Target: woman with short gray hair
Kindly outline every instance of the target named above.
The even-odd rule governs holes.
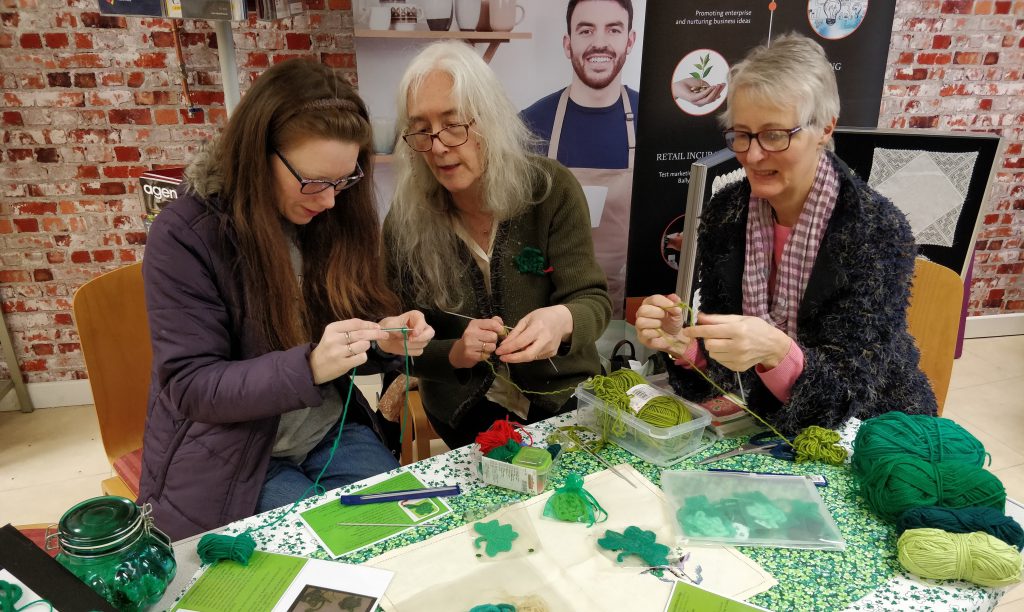
[[[833,69],[819,44],[793,33],[754,50],[731,70],[726,112],[721,116],[724,140],[745,170],[745,179],[721,189],[703,209],[696,262],[701,302],[695,325],[685,327],[679,296],[650,295],[638,310],[636,325],[642,344],[671,354],[669,370],[674,388],[691,400],[713,397],[713,389],[693,369],[705,370],[718,386],[740,394],[745,389],[749,407],[787,434],[810,425],[835,427],[851,416],[863,419],[892,410],[935,415],[937,401],[918,364],[919,354],[907,330],[907,309],[916,249],[906,217],[888,200],[870,188],[830,151],[840,105]]]

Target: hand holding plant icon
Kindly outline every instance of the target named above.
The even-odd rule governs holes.
[[[673,97],[699,107],[713,103],[720,97],[725,88],[725,83],[713,85],[706,80],[715,68],[710,51],[697,56],[698,61],[692,65],[687,77],[672,83],[672,93]]]

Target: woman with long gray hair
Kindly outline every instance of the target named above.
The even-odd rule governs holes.
[[[405,306],[423,310],[437,337],[414,362],[426,412],[435,429],[451,448],[467,444],[496,420],[509,417],[529,423],[573,407],[570,387],[601,370],[595,343],[609,322],[611,308],[603,273],[595,261],[586,201],[579,183],[559,163],[529,153],[533,140],[493,72],[469,46],[459,42],[438,42],[427,47],[411,63],[401,81],[398,97],[398,124],[405,144],[396,153],[397,189],[383,228],[389,275]]]

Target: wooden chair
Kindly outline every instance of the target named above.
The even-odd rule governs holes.
[[[919,258],[916,263],[908,313],[908,330],[915,340],[921,354],[920,367],[931,383],[938,405],[938,414],[942,414],[951,375],[962,310],[963,282],[959,275],[950,269],[935,263]]]
[[[137,499],[141,467],[141,452],[151,373],[152,351],[143,289],[142,264],[137,263],[104,274],[84,284],[74,295],[73,312],[92,391],[102,440],[108,458],[117,475],[104,481],[101,486],[104,493]]]

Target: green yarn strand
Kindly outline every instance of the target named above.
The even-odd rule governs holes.
[[[198,543],[197,550],[200,559],[203,564],[211,564],[221,560],[232,560],[243,565],[247,565],[255,549],[255,543],[248,531],[236,536],[232,536],[221,534],[208,534],[202,537]]]
[[[924,578],[939,579],[962,579],[986,587],[1001,587],[1021,581],[1022,557],[1016,549],[1002,541],[986,533],[978,532],[964,534],[950,533],[939,529],[921,528],[906,530],[897,542],[898,560],[908,571]]]

